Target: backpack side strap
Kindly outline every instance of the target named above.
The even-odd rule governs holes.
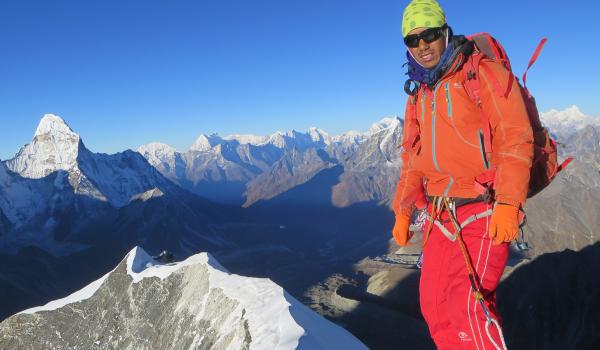
[[[541,53],[542,50],[548,39],[544,37],[545,38],[542,38],[532,56],[528,64],[528,66],[524,73],[522,77],[523,83],[523,85],[526,91],[528,91],[526,85],[526,80],[527,74],[529,70],[534,64],[538,58]]]

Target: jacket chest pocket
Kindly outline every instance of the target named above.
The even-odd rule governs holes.
[[[470,129],[477,129],[481,127],[481,116],[479,108],[472,99],[468,96],[464,87],[460,82],[446,82],[444,85],[444,96],[446,101],[447,111],[447,116],[455,127]]]

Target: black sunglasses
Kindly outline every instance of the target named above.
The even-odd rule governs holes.
[[[427,43],[431,43],[439,39],[443,35],[445,30],[446,30],[447,26],[445,23],[442,27],[429,28],[418,34],[414,34],[408,35],[403,39],[407,47],[411,48],[415,48],[419,46],[420,39],[423,39]]]

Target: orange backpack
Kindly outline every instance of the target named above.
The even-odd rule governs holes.
[[[467,37],[475,43],[475,50],[467,63],[466,75],[464,85],[469,96],[481,108],[479,70],[485,70],[487,76],[491,77],[492,85],[498,96],[507,97],[513,87],[513,79],[517,79],[518,86],[523,97],[533,132],[534,142],[534,152],[528,192],[528,198],[534,196],[550,184],[559,172],[571,162],[573,158],[569,157],[560,164],[558,163],[557,142],[553,140],[547,129],[542,126],[535,100],[525,85],[527,72],[536,61],[547,39],[542,39],[534,53],[523,76],[523,86],[512,73],[506,88],[501,86],[500,82],[494,78],[493,72],[481,60],[485,57],[502,63],[506,69],[512,72],[510,62],[502,45],[488,33],[479,33]],[[488,170],[480,175],[475,180],[476,190],[485,197],[489,199],[493,198],[494,181],[495,177],[495,169],[487,165]],[[489,117],[484,110],[480,108],[483,131],[481,135],[486,156],[488,160],[492,150],[492,137]]]

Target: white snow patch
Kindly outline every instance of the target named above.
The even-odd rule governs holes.
[[[233,135],[229,135],[223,138],[224,140],[231,141],[236,141],[241,144],[261,145],[268,141],[268,137],[249,134],[235,134]]]
[[[154,142],[140,146],[137,150],[141,154],[146,158],[150,160],[148,161],[152,164],[158,163],[166,158],[173,157],[177,152],[177,150],[171,146],[163,143],[157,142]]]
[[[211,150],[215,146],[221,144],[224,140],[217,134],[213,134],[209,136],[202,134],[197,139],[194,143],[190,148],[190,151],[206,152]]]
[[[370,134],[374,134],[382,131],[387,129],[396,127],[400,122],[400,121],[398,117],[385,117],[378,122],[373,124],[367,133]]]
[[[154,198],[162,197],[165,194],[158,188],[154,188],[149,190],[142,193],[137,194],[131,197],[130,201],[128,202],[132,202],[138,200],[143,201],[147,201]]]
[[[78,136],[67,124],[61,117],[53,114],[45,114],[38,125],[37,130],[36,128],[35,136],[52,133],[57,134],[61,134],[73,136]]]

